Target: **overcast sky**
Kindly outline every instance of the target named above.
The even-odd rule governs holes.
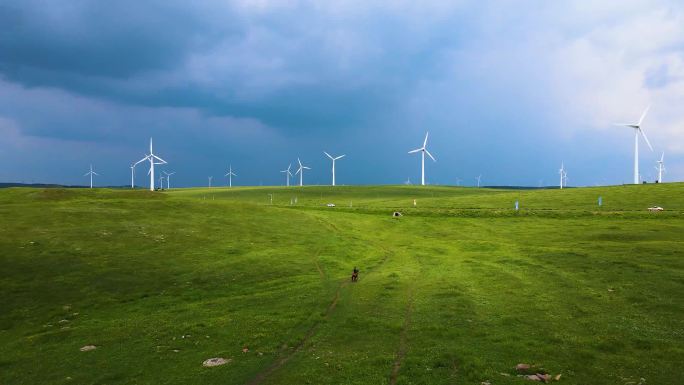
[[[330,162],[322,152],[348,155],[337,164],[337,184],[396,184],[420,179],[420,156],[406,152],[420,146],[426,131],[430,132],[428,148],[438,161],[426,163],[427,183],[472,185],[480,173],[486,185],[557,185],[559,165],[564,161],[571,185],[617,184],[632,181],[633,131],[611,123],[637,121],[645,106],[653,105],[643,125],[655,151],[640,142],[642,175],[649,180],[655,179],[655,162],[664,150],[668,180],[684,180],[684,2],[672,0],[568,1],[267,1],[60,1],[4,0],[0,6],[0,182],[40,182],[84,184],[90,162],[101,175],[95,184],[122,185],[130,182],[130,164],[145,155],[150,137],[154,137],[155,152],[170,163],[164,169],[177,172],[171,183],[181,186],[204,185],[210,174],[218,184],[230,163],[236,171],[235,185],[284,184],[282,170],[299,158],[313,169],[305,175],[305,183],[330,183]],[[138,167],[137,185],[145,184],[146,167]]]

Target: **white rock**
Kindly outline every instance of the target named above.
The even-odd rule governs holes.
[[[95,345],[87,345],[80,348],[80,351],[84,352],[94,350],[97,348]]]
[[[217,357],[219,358],[211,358],[204,361],[203,364],[204,367],[211,367],[223,365],[228,363],[232,361],[232,359],[228,359]]]

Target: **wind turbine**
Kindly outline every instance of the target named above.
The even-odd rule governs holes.
[[[209,176],[208,179],[208,187],[211,188],[211,182],[213,178],[213,176]]]
[[[665,170],[664,163],[664,151],[661,156],[660,160],[657,161],[658,165],[657,167],[656,165],[656,170],[658,170],[658,183],[662,183],[662,177]]]
[[[649,105],[644,111],[639,119],[638,123],[628,124],[626,123],[614,124],[620,126],[624,126],[633,128],[635,132],[634,153],[634,184],[639,184],[639,166],[638,157],[639,153],[638,149],[639,139],[639,135],[640,133],[648,146],[653,152],[653,149],[644,132],[641,126],[645,117],[651,107]]]
[[[150,161],[150,168],[147,175],[150,175],[150,191],[154,191],[155,187],[154,172],[154,166],[157,165],[166,164],[168,163],[153,153],[153,145],[152,138],[150,138],[150,153],[140,160],[133,165],[133,167],[138,164],[145,161]]]
[[[346,155],[347,154],[336,157],[331,156],[331,155],[324,151],[324,154],[332,160],[332,186],[334,186],[336,185],[335,178],[335,161],[342,158],[346,156]]]
[[[559,169],[560,179],[560,189],[563,189],[564,184],[564,180],[567,174],[566,174],[564,166],[564,164],[562,161],[561,168]]]
[[[477,180],[477,186],[479,189],[481,180],[482,175],[481,174],[476,178]]]
[[[411,185],[410,177],[403,183],[406,185]]]
[[[427,154],[432,160],[436,162],[436,160],[430,153],[426,148],[428,137],[429,132],[426,132],[426,136],[422,147],[408,152],[409,154],[414,153],[421,152],[421,185],[425,185],[425,155],[427,152]]]
[[[286,186],[288,187],[290,186],[290,182],[289,182],[291,175],[292,177],[291,168],[291,164],[289,164],[287,169],[285,170],[279,171],[286,174]]]
[[[160,175],[159,178],[159,183],[160,189],[164,190],[163,189],[163,183],[164,179],[165,179],[163,175]]]
[[[95,172],[94,173],[92,165],[91,163],[89,172],[85,173],[84,176],[90,176],[90,187],[92,190],[93,186],[93,175],[95,175],[99,176],[100,175]]]
[[[170,189],[170,176],[176,173],[175,172],[169,173],[168,173],[165,171],[162,172],[166,175],[167,185],[167,189]]]
[[[304,169],[308,169],[310,170],[312,168],[302,165],[302,164],[299,158],[298,159],[299,167],[295,174],[299,174],[300,176],[300,186],[303,186],[303,171]]]
[[[233,188],[232,187],[232,176],[237,176],[234,172],[233,174],[232,165],[230,165],[229,168],[229,172],[223,176],[228,176],[229,178],[229,187]]]

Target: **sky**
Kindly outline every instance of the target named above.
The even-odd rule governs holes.
[[[283,170],[300,159],[312,169],[304,174],[304,184],[330,184],[331,163],[322,152],[347,156],[336,163],[337,184],[397,184],[420,181],[420,155],[407,153],[421,145],[426,132],[430,133],[428,148],[438,161],[426,160],[426,177],[428,184],[473,185],[480,174],[484,185],[558,185],[560,162],[564,162],[570,186],[630,183],[632,179],[634,131],[612,123],[637,121],[645,107],[652,106],[642,126],[655,151],[640,142],[640,169],[645,180],[654,181],[656,161],[664,151],[667,181],[684,180],[684,3],[678,0],[562,1],[289,1],[90,1],[4,0],[0,6],[0,182],[86,184],[89,164],[100,174],[95,185],[130,185],[130,164],[144,157],[153,136],[156,154],[169,162],[162,169],[173,173],[172,186],[206,186],[208,176],[214,176],[214,185],[228,183],[224,175],[231,164],[235,172],[234,185],[284,185]],[[147,169],[139,165],[135,184],[145,185]]]

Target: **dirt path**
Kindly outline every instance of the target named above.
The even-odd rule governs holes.
[[[325,280],[325,274],[322,269],[320,265],[318,260],[319,256],[317,254],[314,261],[320,277],[322,281]]]
[[[411,323],[411,319],[413,307],[413,293],[414,289],[411,287],[409,295],[409,299],[406,310],[404,322],[400,338],[400,343],[392,369],[390,376],[390,385],[395,385],[397,381],[398,374],[406,354],[407,346],[407,332],[410,327]]]
[[[266,368],[258,373],[253,379],[246,383],[248,385],[256,385],[260,384],[267,378],[282,367],[297,353],[305,346],[316,333],[321,322],[317,321],[309,328],[302,339],[294,349],[285,350],[281,351],[281,356]],[[341,282],[336,291],[334,297],[328,306],[324,315],[323,319],[327,319],[334,311],[338,302],[342,290],[350,284],[350,280],[346,279]],[[387,260],[390,254],[389,251],[385,251],[382,259],[378,265],[368,270],[367,276],[373,271],[381,267]],[[317,261],[315,262],[321,274],[323,274]],[[363,277],[359,278],[360,283]]]
[[[284,365],[298,352],[302,349],[315,334],[320,324],[320,321],[313,324],[307,331],[305,335],[295,348],[285,352],[284,354],[265,369],[260,372],[250,381],[246,384],[251,385],[260,384],[268,377]],[[333,299],[327,308],[324,317],[327,318],[334,310],[338,302],[341,290],[349,284],[349,280],[341,283],[337,290]]]

